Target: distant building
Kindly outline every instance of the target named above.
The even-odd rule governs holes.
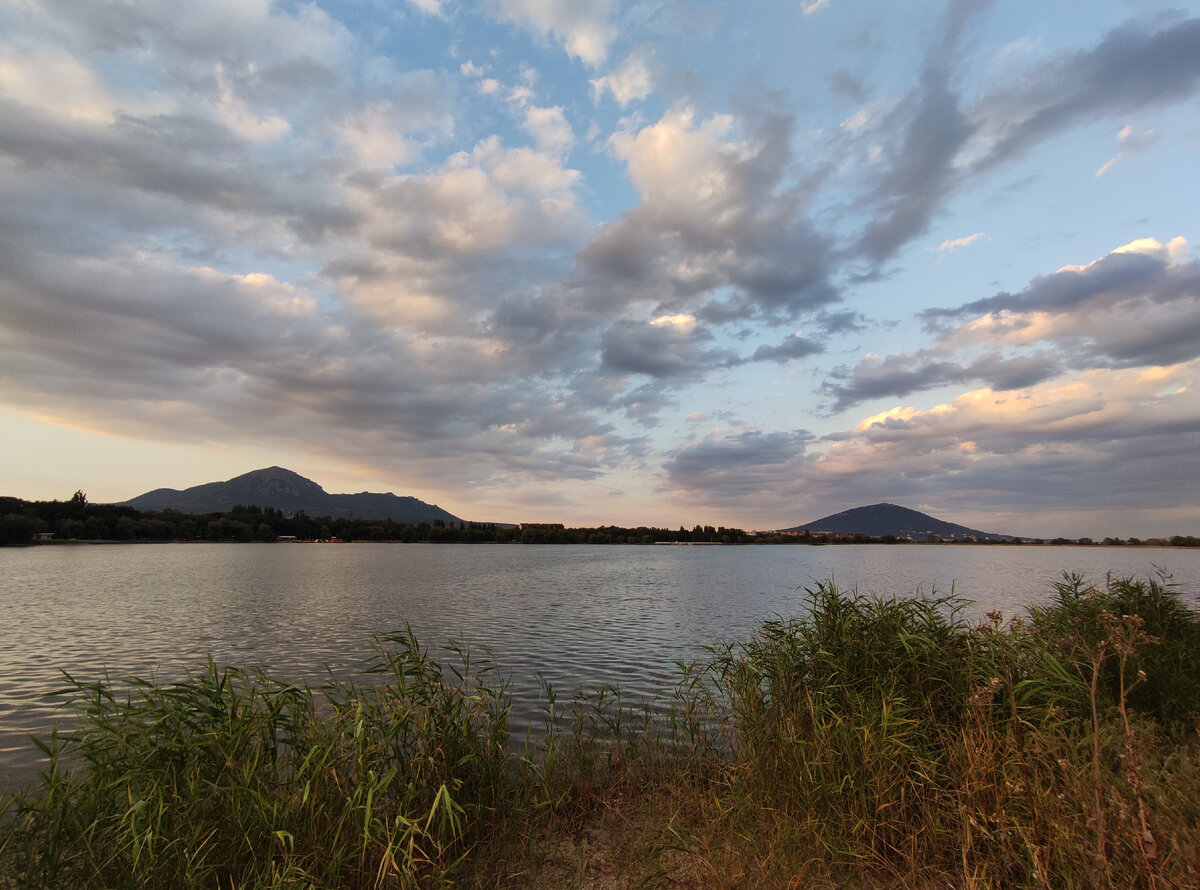
[[[551,530],[564,530],[566,526],[562,523],[519,523],[517,527],[520,530],[534,529]]]

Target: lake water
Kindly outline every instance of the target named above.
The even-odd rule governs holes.
[[[1046,599],[1063,571],[1080,572],[1099,582],[1107,572],[1145,577],[1160,568],[1170,572],[1188,600],[1200,604],[1200,550],[1085,547],[922,546],[580,546],[208,544],[198,544],[49,546],[0,550],[0,789],[29,778],[37,760],[29,735],[46,735],[63,713],[45,696],[60,685],[62,670],[82,680],[103,674],[171,677],[211,655],[219,662],[262,665],[275,676],[319,682],[369,655],[371,637],[411,625],[421,642],[431,646],[459,637],[472,647],[489,647],[501,671],[511,676],[518,721],[537,696],[539,673],[561,693],[615,683],[633,701],[671,688],[675,661],[695,658],[711,640],[745,638],[763,618],[803,614],[807,586],[832,577],[839,586],[882,594],[955,593],[974,602],[975,616],[996,607],[1011,615],[1030,602]]]

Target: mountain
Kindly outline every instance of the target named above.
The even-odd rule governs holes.
[[[431,505],[413,497],[403,497],[388,493],[329,494],[319,484],[292,471],[279,467],[270,467],[245,474],[226,481],[202,484],[181,491],[167,488],[156,489],[119,504],[143,511],[174,510],[191,513],[227,512],[237,505],[276,508],[289,515],[302,511],[311,516],[352,517],[358,519],[390,519],[401,523],[416,524],[438,520],[460,522],[458,518],[435,505]]]
[[[931,535],[944,540],[964,540],[971,537],[980,540],[1008,541],[1015,540],[1014,536],[985,532],[940,520],[918,511],[887,503],[881,503],[856,508],[828,516],[807,524],[780,530],[786,532],[822,532],[838,534],[859,534],[875,537],[893,536],[921,541],[927,540]]]

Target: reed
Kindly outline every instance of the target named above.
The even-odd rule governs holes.
[[[695,663],[681,664],[675,693],[655,701],[629,702],[613,687],[562,694],[543,683],[543,730],[536,740],[510,737],[508,687],[491,662],[454,643],[429,652],[407,630],[380,638],[358,676],[313,688],[272,679],[259,670],[208,665],[176,682],[66,680],[80,719],[77,729],[40,742],[48,763],[34,787],[5,805],[0,822],[0,887],[98,888],[551,887],[1200,887],[1200,645],[1200,616],[1183,604],[1166,579],[1108,579],[1096,586],[1069,575],[1056,585],[1054,600],[1013,621],[993,612],[981,625],[965,619],[967,604],[953,596],[877,598],[818,583],[803,617],[765,621],[749,640],[714,645]]]
[[[179,681],[163,684],[135,679],[122,684],[68,680],[82,724],[68,740],[51,740],[51,760],[36,791],[15,801],[3,848],[5,870],[20,887],[349,887],[414,886],[450,874],[492,821],[507,797],[507,697],[503,687],[485,683],[488,665],[472,666],[465,649],[451,648],[456,660],[444,663],[427,653],[407,631],[378,639],[361,681],[332,683],[321,690],[274,681],[257,671],[209,665]]]

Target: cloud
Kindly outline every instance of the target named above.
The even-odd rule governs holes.
[[[614,100],[623,108],[632,102],[644,99],[653,91],[653,79],[647,63],[648,54],[644,51],[635,51],[627,56],[619,65],[608,74],[590,81],[594,101],[598,101],[606,93],[611,94]]]
[[[1116,155],[1104,163],[1095,173],[1096,178],[1100,178],[1109,172],[1119,163],[1127,157],[1147,151],[1157,140],[1157,134],[1152,130],[1140,132],[1135,131],[1132,124],[1128,124],[1118,132],[1118,151]]]
[[[1188,18],[1155,30],[1134,22],[1112,29],[1096,47],[1063,55],[987,91],[968,111],[973,124],[972,142],[964,153],[979,171],[1021,154],[1036,144],[1075,125],[1106,115],[1136,112],[1185,98],[1193,93],[1200,81],[1200,19]]]
[[[949,252],[970,245],[984,236],[984,232],[977,232],[969,236],[944,241],[935,249],[939,252]]]
[[[805,430],[766,432],[755,430],[734,433],[718,430],[699,440],[690,442],[677,450],[662,466],[669,488],[702,492],[716,502],[757,496],[778,483],[780,479],[799,475],[806,459],[806,449],[814,437]]]
[[[607,56],[609,47],[616,35],[616,29],[612,22],[614,7],[612,0],[596,0],[586,3],[579,3],[572,0],[497,0],[500,12],[506,18],[542,36],[553,37],[569,55],[593,67],[600,65]]]
[[[798,332],[788,336],[781,342],[774,346],[760,345],[755,351],[752,357],[753,361],[775,361],[781,363],[801,359],[824,352],[825,348],[824,344],[813,339],[804,337]]]
[[[535,144],[540,151],[563,152],[570,149],[575,139],[573,131],[565,116],[562,107],[557,106],[549,108],[532,107],[527,110],[523,128],[534,140]]]
[[[1114,304],[1145,297],[1160,301],[1173,301],[1194,291],[1198,271],[1196,262],[1185,259],[1186,242],[1181,236],[1164,245],[1152,238],[1142,239],[1117,248],[1106,256],[1083,265],[1068,265],[1052,273],[1036,277],[1018,294],[1003,293],[968,303],[953,310],[929,310],[923,314],[929,319],[997,312],[1068,311],[1083,305]]]
[[[1067,370],[1181,363],[1200,357],[1200,263],[1187,258],[1185,240],[1177,238],[1165,245],[1154,239],[1139,239],[1087,264],[1070,266],[1036,278],[1019,294],[1002,293],[949,310],[926,310],[922,315],[938,334],[935,345],[912,353],[865,357],[853,368],[837,367],[822,387],[836,413],[868,399],[899,397],[944,386],[983,382],[996,391],[1026,388],[1053,378]]]
[[[148,113],[168,110],[169,101],[149,94],[116,94],[106,87],[97,74],[77,58],[65,52],[44,48],[21,52],[8,48],[0,48],[0,94],[20,105],[65,121],[93,124],[111,124],[119,112]]]
[[[836,143],[843,158],[857,158],[856,175],[873,170],[852,209],[864,220],[855,252],[872,267],[871,277],[907,243],[924,233],[950,198],[995,167],[1018,158],[1037,145],[1073,127],[1117,114],[1144,113],[1146,109],[1179,101],[1193,94],[1200,82],[1200,19],[1178,20],[1155,31],[1133,22],[1113,29],[1093,48],[1064,52],[1022,71],[1005,68],[1005,77],[969,104],[951,82],[956,45],[966,19],[976,9],[966,3],[959,12],[951,8],[944,40],[931,48],[919,84],[890,109],[865,105],[843,123]],[[1129,153],[1145,149],[1154,137],[1129,131]],[[854,86],[843,77],[839,82],[843,93]]]
[[[574,396],[560,396],[544,384],[515,382],[502,353],[476,338],[414,336],[343,314],[335,319],[322,312],[317,298],[263,272],[234,276],[204,267],[182,270],[152,255],[135,254],[97,260],[59,258],[35,281],[0,286],[0,346],[6,356],[2,385],[39,412],[159,441],[254,441],[269,446],[304,441],[313,451],[403,469],[390,453],[452,479],[469,476],[481,487],[516,479],[589,479],[620,460],[633,445]],[[39,264],[46,256],[33,255],[29,264]]]
[[[492,0],[485,9],[420,0],[398,13],[370,3],[340,23],[320,5],[255,2],[85,4],[40,0],[0,10],[0,380],[7,402],[110,432],[172,440],[296,447],[462,492],[535,493],[540,502],[569,503],[558,483],[603,480],[606,492],[641,490],[655,469],[697,509],[790,511],[812,500],[944,492],[946,500],[1016,503],[1023,492],[1078,492],[1072,472],[1100,491],[1102,468],[1120,491],[1163,491],[1152,464],[1183,472],[1156,434],[1192,446],[1196,363],[1200,360],[1200,270],[1185,241],[1142,240],[1027,278],[1010,292],[966,291],[917,316],[927,327],[899,346],[900,322],[880,316],[867,282],[887,275],[898,305],[929,306],[931,298],[889,265],[943,213],[970,218],[955,200],[1056,135],[1097,120],[1117,133],[1115,163],[1153,142],[1148,109],[1197,94],[1196,22],[1180,18],[1115,28],[1094,45],[991,68],[957,49],[966,19],[979,4],[953,4],[910,81],[848,56],[829,80],[838,108],[796,85],[716,84],[711,72],[679,73],[681,57],[727,46],[718,10],[684,5]],[[795,429],[820,394],[841,413],[870,402],[872,418],[825,419],[824,436]],[[813,35],[833,20],[803,3],[788,20]],[[783,398],[736,386],[775,377],[802,381]],[[728,429],[683,442],[689,414],[718,419]],[[935,248],[947,254],[987,237],[965,232]],[[415,46],[451,26],[453,44]]]
[[[580,281],[603,282],[603,300],[621,304],[652,303],[687,311],[712,323],[759,315],[787,318],[836,301],[839,296],[829,279],[832,259],[829,246],[805,217],[805,194],[791,179],[790,119],[772,115],[747,132],[744,121],[727,114],[698,119],[690,105],[674,106],[655,123],[616,134],[611,141],[613,153],[625,163],[630,179],[641,195],[639,205],[614,222],[604,225],[580,256]]]
[[[864,201],[871,209],[871,220],[859,239],[858,248],[865,257],[877,264],[887,260],[908,241],[926,231],[934,215],[950,192],[958,186],[957,157],[974,130],[941,71],[932,68],[923,75],[920,88],[914,92],[889,115],[886,127],[900,134],[896,145],[884,151],[886,162],[880,177]]]
[[[409,3],[425,15],[441,18],[445,16],[441,4],[441,0],[408,0]]]
[[[1063,504],[1101,503],[1113,511],[1154,503],[1166,511],[1185,507],[1193,500],[1191,487],[1181,484],[1194,476],[1194,449],[1200,445],[1200,399],[1196,387],[1200,361],[1162,368],[1094,371],[1008,393],[974,389],[928,409],[896,408],[865,418],[852,429],[818,438],[804,433],[713,433],[678,450],[663,465],[667,485],[699,500],[730,509],[749,499],[766,515],[796,516],[798,503],[841,506],[872,502],[884,496],[894,500],[935,501],[950,514],[991,515],[1004,510],[1024,515],[1059,508]],[[1031,533],[1018,528],[997,531]]]
[[[1018,389],[1039,383],[1056,375],[1062,369],[1054,359],[1038,355],[1005,358],[997,351],[965,363],[953,361],[939,356],[934,350],[922,350],[913,354],[895,354],[884,357],[868,355],[852,369],[835,368],[823,386],[823,392],[834,399],[831,409],[836,414],[866,400],[906,396],[914,392],[985,381],[997,391]]]
[[[333,125],[343,143],[361,166],[372,168],[410,165],[421,157],[423,148],[437,138],[449,136],[454,129],[452,91],[442,78],[430,71],[417,71],[400,78],[390,89],[388,97],[358,106]]]
[[[1133,450],[1162,435],[1196,435],[1200,430],[1194,411],[1197,397],[1192,385],[1198,368],[1195,363],[1162,368],[1090,371],[1008,394],[987,389],[966,392],[951,401],[926,410],[898,408],[863,420],[856,429],[828,450],[818,462],[830,473],[855,465],[867,473],[882,471],[888,461],[903,473],[934,475],[951,471],[978,473],[1006,462],[1015,467],[1047,460],[1068,459],[1086,452],[1105,453],[1104,468],[1114,473],[1114,485],[1129,475],[1113,466],[1117,455],[1132,456]],[[1093,481],[1102,474],[1099,465],[1075,468]],[[1071,477],[1071,487],[1090,484]],[[1162,481],[1153,484],[1156,490],[1165,489]],[[1039,501],[1052,496],[1042,492]],[[1144,465],[1132,476],[1145,472]]]
[[[603,365],[606,369],[619,373],[641,374],[657,378],[699,378],[715,367],[729,366],[737,362],[737,355],[730,350],[707,348],[713,337],[695,324],[695,319],[688,315],[673,318],[657,319],[647,324],[621,320],[605,331],[601,339]]]

